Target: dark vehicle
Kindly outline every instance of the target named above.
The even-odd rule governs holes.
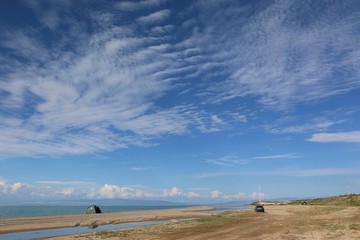
[[[263,212],[264,214],[265,211],[264,207],[261,205],[257,205],[255,208],[255,212]]]

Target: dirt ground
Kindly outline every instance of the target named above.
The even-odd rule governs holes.
[[[115,230],[86,234],[50,238],[53,240],[64,240],[71,239],[75,240],[102,239],[122,239],[133,240],[137,239],[160,240],[171,240],[175,239],[190,240],[205,240],[218,239],[225,240],[246,239],[269,240],[325,239],[342,239],[346,240],[355,239],[360,239],[360,207],[307,206],[274,205],[272,206],[265,206],[266,213],[255,213],[251,210],[240,211],[229,214],[228,217],[214,216],[195,221],[174,223],[130,229]]]

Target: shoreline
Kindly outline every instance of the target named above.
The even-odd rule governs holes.
[[[66,218],[50,217],[54,221],[61,224],[64,219],[68,220],[67,224],[75,224],[75,227],[116,224],[121,223],[134,223],[143,221],[151,221],[170,220],[169,222],[153,225],[135,226],[131,227],[106,229],[86,233],[68,233],[44,236],[38,239],[65,240],[85,240],[90,239],[99,240],[104,239],[115,240],[136,240],[140,239],[155,240],[173,240],[177,239],[188,240],[196,240],[203,239],[214,240],[221,239],[225,240],[242,239],[267,240],[290,239],[302,239],[306,240],[317,239],[360,239],[360,207],[315,205],[265,205],[265,213],[257,213],[252,209],[244,209],[228,211],[218,214],[212,212],[210,207],[194,207],[160,210],[151,210],[119,213],[78,215],[67,215]],[[41,221],[46,222],[42,224],[41,229],[58,229],[55,227],[47,228],[45,224],[52,225],[47,217],[40,217]],[[30,229],[24,232],[19,231],[21,225],[16,225],[17,230],[9,234],[28,234],[36,229]],[[183,219],[190,216],[200,219],[185,221],[170,221],[174,219]],[[33,239],[28,235],[24,237],[8,239]],[[19,218],[20,223],[29,220],[29,218]],[[33,224],[39,220],[37,216],[36,221],[32,219],[29,223]],[[4,223],[0,221],[0,230],[3,230]]]
[[[87,227],[134,222],[167,220],[186,218],[196,218],[209,216],[214,213],[208,212],[214,209],[206,206],[196,206],[192,207],[176,208],[156,210],[148,210],[132,211],[96,214],[79,214],[59,215],[45,216],[23,217],[0,218],[0,234],[5,234],[12,233],[33,231],[76,227]]]
[[[360,239],[360,207],[336,206],[328,206],[274,205],[269,205],[265,207],[265,213],[255,213],[252,209],[226,212],[222,214],[209,217],[197,220],[165,224],[147,227],[138,227],[126,229],[118,229],[82,234],[78,234],[47,238],[42,239],[61,240],[85,240],[89,239],[98,240],[104,239],[115,240],[136,240],[140,239],[155,240],[173,240],[177,239],[188,240],[198,240],[202,239],[215,240],[251,239],[256,240],[301,239],[305,240],[322,239]]]

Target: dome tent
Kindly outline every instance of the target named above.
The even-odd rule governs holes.
[[[101,213],[101,211],[99,207],[95,205],[92,205],[88,207],[85,212],[87,214],[92,214]]]

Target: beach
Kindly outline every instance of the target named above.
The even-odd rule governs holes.
[[[102,225],[146,221],[153,221],[184,218],[193,218],[204,217],[212,214],[208,211],[212,208],[199,206],[199,207],[176,208],[157,210],[133,211],[108,213],[96,214],[80,214],[60,215],[46,216],[24,217],[4,218],[0,218],[0,234],[18,232],[19,232],[60,228],[79,227],[83,226],[90,227]]]
[[[231,211],[217,214],[211,213],[210,208],[204,207],[197,207],[160,210],[138,211],[132,212],[86,215],[72,215],[41,217],[5,219],[0,219],[1,233],[8,232],[25,231],[37,229],[46,229],[64,227],[87,226],[128,222],[166,219],[199,218],[194,220],[149,226],[96,232],[44,238],[53,240],[120,239],[134,240],[138,239],[161,240],[182,239],[187,240],[216,239],[228,240],[239,239],[287,240],[306,239],[360,239],[360,207],[326,206],[276,205],[265,205],[265,213],[255,213],[252,209]]]
[[[256,213],[252,210],[246,210],[234,211],[223,216],[211,216],[204,219],[159,225],[128,229],[106,231],[102,232],[50,238],[53,240],[60,240],[113,239],[136,240],[134,239],[165,240],[180,239],[185,240],[220,239],[224,240],[245,239],[276,240],[292,240],[303,239],[307,240],[334,239],[360,239],[360,207],[320,206],[277,205],[276,205],[265,206],[266,213]]]

